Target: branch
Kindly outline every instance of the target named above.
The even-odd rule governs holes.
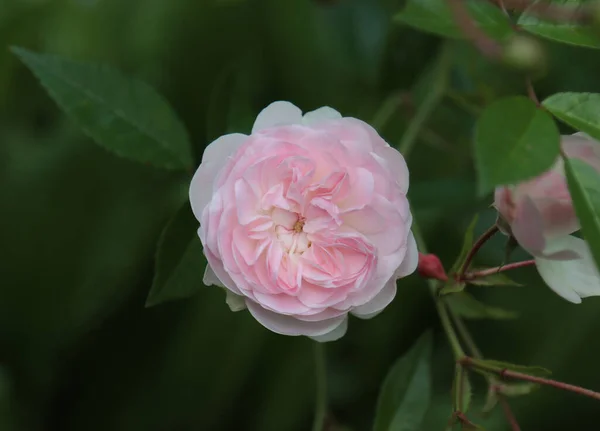
[[[464,0],[446,0],[456,23],[462,32],[474,45],[482,54],[491,59],[497,60],[502,57],[503,49],[500,44],[491,38],[482,30],[481,30],[471,18],[465,2]]]
[[[480,363],[476,363],[469,357],[465,357],[457,361],[462,365],[489,372],[496,374],[500,377],[530,382],[553,387],[585,396],[598,400],[600,400],[600,393],[574,385],[569,384],[554,380],[530,375],[507,369],[498,370],[497,368],[488,366]]]
[[[462,280],[472,261],[474,257],[481,247],[494,235],[499,231],[499,229],[496,224],[490,228],[478,239],[469,252],[464,262],[457,275],[457,280]]]

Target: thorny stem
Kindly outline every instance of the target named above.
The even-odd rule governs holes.
[[[467,255],[465,261],[459,271],[457,275],[457,279],[460,280],[464,279],[465,274],[469,267],[474,257],[481,247],[492,237],[499,231],[498,227],[495,225],[488,229],[485,233],[480,236],[471,249]]]
[[[475,368],[484,371],[491,372],[504,379],[506,378],[530,382],[553,387],[585,396],[598,400],[600,400],[600,393],[574,385],[569,384],[546,378],[534,376],[511,370],[505,369],[500,370],[494,367],[486,365],[482,363],[476,363],[469,357],[464,357],[457,362],[467,367]]]
[[[528,266],[535,265],[535,260],[531,259],[533,260],[529,260],[512,263],[497,267],[487,269],[479,271],[465,273],[463,277],[459,280],[463,281],[467,281],[482,278],[502,272],[510,270]]]

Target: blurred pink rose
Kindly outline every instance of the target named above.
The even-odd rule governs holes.
[[[495,194],[495,205],[504,220],[510,227],[510,232],[523,248],[535,257],[538,271],[551,288],[570,301],[579,303],[585,296],[600,295],[600,278],[587,245],[583,240],[570,235],[580,228],[572,203],[567,184],[562,158],[559,157],[553,167],[544,174],[515,186],[497,188]],[[600,144],[579,133],[574,135],[562,136],[561,148],[568,158],[578,159],[590,165],[600,172]]]
[[[345,335],[348,312],[368,319],[378,313],[392,301],[396,292],[396,280],[413,272],[419,262],[416,244],[410,230],[412,218],[406,196],[409,182],[408,170],[401,153],[390,147],[368,124],[353,118],[344,118],[335,110],[325,107],[303,115],[299,108],[288,102],[274,102],[257,116],[251,135],[232,134],[221,137],[206,147],[201,164],[193,178],[190,191],[192,209],[201,226],[198,232],[208,261],[204,282],[226,287],[228,295],[227,302],[234,311],[246,308],[262,325],[275,332],[288,335],[305,335],[320,341],[332,341]]]

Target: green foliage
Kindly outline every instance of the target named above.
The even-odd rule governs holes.
[[[537,108],[534,102],[525,97],[519,96],[513,96],[496,101],[485,109],[478,121],[476,130],[475,143],[476,166],[479,174],[479,191],[481,195],[489,192],[498,186],[512,184],[531,178],[542,173],[551,167],[559,154],[560,144],[560,137],[559,132],[552,118],[545,112]]]
[[[459,411],[464,413],[468,412],[471,403],[472,393],[472,388],[468,372],[463,366],[457,364],[455,368],[455,373],[453,383],[453,396],[454,410]]]
[[[409,0],[402,11],[394,16],[394,21],[415,27],[420,30],[430,32],[445,37],[458,38],[465,37],[456,24],[449,6],[445,0]],[[512,29],[508,21],[500,9],[489,3],[476,0],[468,0],[467,5],[469,12],[479,27],[491,36],[498,39],[504,39],[512,34]]]
[[[146,302],[147,307],[154,306],[166,301],[187,298],[199,293],[203,285],[202,280],[206,261],[202,249],[202,245],[197,235],[198,222],[193,215],[189,203],[187,201],[178,212],[172,218],[164,229],[158,242],[155,261],[155,269],[153,283]]]
[[[463,291],[447,296],[447,303],[454,313],[466,319],[494,319],[498,320],[513,319],[517,317],[517,313],[497,307],[487,305],[473,297],[473,296]]]
[[[31,1],[5,0],[0,8],[0,34],[5,42],[0,54],[0,239],[0,429],[8,431],[134,431],[193,430],[298,431],[309,429],[314,401],[313,367],[309,339],[279,336],[263,329],[248,313],[230,313],[220,288],[204,288],[201,282],[205,264],[196,232],[197,223],[181,196],[189,184],[189,175],[206,145],[224,132],[248,132],[258,112],[273,100],[290,100],[306,111],[326,104],[368,123],[386,100],[389,104],[377,128],[389,144],[413,140],[409,163],[411,210],[433,252],[450,264],[461,242],[473,246],[463,227],[476,211],[487,227],[494,222],[489,199],[477,199],[472,146],[474,125],[484,106],[525,91],[523,76],[480,54],[454,23],[445,0],[222,0],[191,2],[184,0]],[[594,372],[599,354],[594,342],[600,320],[594,298],[574,307],[549,292],[532,270],[522,273],[528,289],[478,289],[480,302],[459,292],[442,298],[463,318],[515,317],[500,306],[518,310],[520,320],[479,322],[470,329],[484,354],[532,364],[540,359],[565,380],[600,388],[600,374]],[[328,345],[328,417],[332,429],[371,429],[375,400],[388,369],[424,329],[438,325],[427,289],[417,276],[401,280],[396,298],[381,315],[368,321],[352,320],[346,337]],[[597,138],[598,58],[592,50],[541,40],[549,72],[534,84],[548,111],[570,126]],[[448,347],[441,339],[421,362],[414,357],[387,417],[400,429],[443,430],[452,414],[452,361]],[[571,430],[574,416],[582,427],[594,429],[597,419],[596,405],[546,389],[530,397],[511,400],[522,429]],[[593,241],[588,222],[596,217],[594,177],[568,161],[566,168],[577,208],[586,239]],[[510,19],[489,1],[471,0],[467,6],[477,25],[498,41],[511,43]],[[538,35],[594,46],[598,38],[583,25],[577,28],[538,23]],[[481,418],[483,397],[472,397],[468,417],[490,431],[502,431],[508,427],[500,407]],[[502,243],[495,238],[477,254],[477,261],[494,267],[503,260]],[[17,52],[67,114],[62,114],[8,48],[8,44],[32,50]],[[505,396],[528,395],[536,385],[499,382]],[[522,124],[517,121],[495,131],[506,139],[499,158],[516,142],[507,132]],[[98,149],[72,125],[80,126],[113,155]],[[166,96],[183,120],[179,120],[153,87]],[[117,158],[112,155],[170,170],[158,170]],[[447,42],[415,29],[453,38]],[[525,14],[520,21],[528,32],[532,31]],[[144,301],[161,303],[160,307],[144,308]],[[138,77],[149,86],[122,76]],[[465,261],[462,252],[455,271]],[[58,53],[60,57],[32,53]]]
[[[60,58],[56,56],[35,53],[21,48],[13,48],[13,52],[34,72],[49,93],[64,111],[91,137],[100,145],[118,155],[135,161],[169,169],[188,169],[192,167],[192,156],[186,130],[165,100],[150,87],[138,81],[128,79],[108,67],[82,64]]]
[[[431,370],[432,336],[429,332],[424,334],[404,356],[398,359],[389,372],[383,384],[377,403],[377,408],[373,431],[416,431],[421,429],[421,425],[429,406],[431,395]]]
[[[473,218],[471,222],[468,226],[464,234],[464,236],[461,250],[450,271],[450,275],[456,273],[463,265],[473,245],[474,239],[474,231],[477,224],[479,218],[477,214]]]
[[[543,101],[543,106],[555,116],[569,125],[583,132],[596,139],[600,139],[600,94],[592,93],[572,93],[568,92],[554,94]]]
[[[509,277],[504,273],[495,273],[481,278],[477,278],[469,280],[468,283],[473,285],[482,286],[522,286],[522,284],[516,282]],[[478,271],[484,270],[487,268],[474,268],[471,270],[475,272]]]
[[[600,35],[592,25],[585,25],[567,21],[552,22],[542,19],[534,12],[525,11],[520,17],[517,23],[518,26],[531,33],[553,41],[578,46],[590,48],[600,48]],[[581,0],[552,0],[553,5],[575,8],[582,5]]]
[[[537,366],[525,366],[496,360],[474,359],[470,359],[470,360],[475,368],[485,371],[492,371],[500,373],[504,370],[508,370],[524,374],[542,377],[546,377],[552,374],[551,371],[545,368]],[[512,390],[517,392],[520,390]]]
[[[597,266],[600,268],[600,174],[591,166],[579,160],[575,159],[564,158],[565,164],[565,169],[568,181],[569,188],[575,209],[580,221],[583,233]]]

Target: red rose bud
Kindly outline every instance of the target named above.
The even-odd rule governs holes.
[[[433,254],[425,254],[419,253],[419,258],[417,270],[420,275],[425,278],[430,279],[435,279],[443,281],[447,281],[448,277],[439,258]]]

